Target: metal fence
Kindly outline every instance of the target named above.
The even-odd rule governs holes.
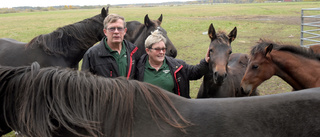
[[[301,35],[300,46],[303,47],[308,47],[314,45],[320,45],[320,8],[311,8],[307,9],[302,9],[301,12]]]

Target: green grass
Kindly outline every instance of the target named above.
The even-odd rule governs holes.
[[[300,17],[302,8],[315,8],[320,6],[320,2],[290,2],[288,3],[238,4],[193,5],[174,6],[144,7],[110,8],[108,13],[116,13],[125,17],[127,21],[135,20],[143,22],[144,17],[147,13],[151,19],[157,19],[163,13],[163,18],[162,27],[166,29],[171,40],[177,48],[178,52],[177,58],[185,60],[189,64],[195,65],[204,57],[210,41],[207,35],[201,34],[207,31],[211,22],[217,30],[224,30],[229,33],[236,26],[238,30],[238,34],[236,40],[232,43],[233,53],[249,53],[251,47],[261,38],[268,38],[272,40],[296,44],[300,45]],[[37,35],[49,33],[62,26],[74,23],[93,16],[100,13],[100,9],[92,9],[82,10],[67,10],[20,13],[0,14],[0,38],[12,38],[20,41],[27,42]],[[269,80],[260,85],[258,89],[261,95],[278,94],[276,93],[290,92],[292,88],[278,77],[274,76]],[[191,81],[191,86],[190,97],[195,98],[202,80]],[[15,136],[13,132],[4,137]],[[271,20],[265,20],[265,17],[271,17]]]
[[[127,21],[135,20],[143,22],[144,17],[147,13],[151,19],[156,19],[163,13],[163,18],[162,27],[166,29],[171,40],[178,50],[178,54],[177,58],[185,60],[189,64],[195,65],[203,58],[210,41],[207,35],[201,34],[207,31],[211,22],[217,30],[222,30],[229,32],[236,26],[238,30],[238,34],[236,39],[232,44],[233,52],[248,53],[255,42],[262,38],[268,38],[272,40],[300,45],[300,17],[302,8],[315,8],[320,6],[320,2],[289,2],[287,3],[272,3],[240,4],[226,4],[204,5],[192,5],[145,7],[109,8],[109,13],[116,13],[125,17]],[[79,10],[47,11],[37,12],[0,14],[1,25],[0,26],[0,37],[4,37],[16,39],[20,41],[27,42],[37,35],[53,32],[56,28],[88,18],[100,13],[100,9],[91,9],[85,10],[81,9]],[[263,83],[259,88],[261,95],[273,94],[291,91],[291,87],[277,77],[274,77]],[[202,80],[191,81],[191,97],[195,97]]]

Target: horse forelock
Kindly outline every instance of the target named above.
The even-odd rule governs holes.
[[[134,119],[134,107],[136,96],[145,101],[151,113],[152,117],[159,117],[169,124],[182,130],[185,126],[189,124],[179,113],[174,107],[172,103],[163,90],[154,86],[136,81],[128,81],[123,78],[109,79],[93,75],[87,72],[78,71],[69,69],[63,69],[55,67],[50,67],[39,69],[36,67],[21,67],[17,69],[9,67],[7,68],[0,68],[0,72],[1,92],[5,92],[4,100],[6,108],[6,120],[11,121],[8,125],[23,135],[30,136],[42,136],[46,137],[51,136],[58,129],[63,127],[74,134],[80,136],[130,136]],[[176,117],[180,118],[185,123],[179,123]],[[102,125],[107,125],[111,128],[106,128]],[[83,129],[85,133],[78,131]]]
[[[223,46],[228,45],[226,46],[230,46],[229,39],[229,38],[225,31],[219,30],[216,34],[217,37],[214,41],[218,43],[215,45]]]
[[[103,19],[100,14],[90,18],[86,19],[73,24],[71,24],[61,27],[58,28],[54,31],[50,33],[40,35],[32,39],[26,46],[29,47],[42,47],[42,48],[46,53],[50,55],[55,54],[59,54],[65,56],[72,53],[72,51],[85,50],[86,50],[91,47],[91,46],[97,42],[102,39],[103,35],[103,23],[102,25]]]

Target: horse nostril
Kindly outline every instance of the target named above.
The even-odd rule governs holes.
[[[214,72],[214,76],[217,77],[218,77],[218,72]]]

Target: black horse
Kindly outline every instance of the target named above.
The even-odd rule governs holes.
[[[206,98],[233,97],[237,97],[246,96],[241,89],[241,81],[247,67],[249,59],[247,54],[237,53],[232,53],[231,41],[234,41],[237,35],[237,30],[236,26],[228,35],[223,31],[216,33],[215,29],[211,23],[208,30],[208,34],[211,41],[209,47],[210,55],[209,66],[210,72],[204,75],[203,81],[201,85],[198,93],[197,98]],[[255,93],[250,95],[257,95],[257,92],[253,92]]]
[[[173,44],[167,35],[167,34],[166,30],[161,27],[162,19],[163,17],[161,13],[161,16],[156,20],[150,20],[147,13],[144,19],[144,24],[141,23],[137,21],[132,21],[126,22],[127,24],[127,30],[126,34],[124,38],[132,43],[133,43],[138,46],[139,50],[137,51],[137,55],[140,56],[146,53],[145,48],[145,41],[148,36],[154,31],[157,29],[160,31],[167,40],[165,44],[167,48],[166,54],[167,56],[176,57],[177,55],[177,51]]]
[[[320,88],[309,89],[302,91],[263,96],[236,98],[204,99],[187,99],[168,92],[150,84],[122,78],[106,78],[93,75],[87,72],[79,71],[67,68],[62,69],[57,67],[40,68],[39,64],[35,63],[28,67],[0,67],[0,101],[1,119],[5,119],[5,123],[0,123],[3,130],[5,124],[23,136],[39,136],[43,137],[60,136],[93,136],[128,137],[132,136],[141,137],[204,137],[210,136],[229,137],[257,137],[261,136],[272,137],[317,137],[320,133],[320,120],[319,116],[320,110],[318,106],[320,102]]]
[[[44,67],[51,66],[56,66],[76,68],[78,67],[78,63],[82,58],[86,50],[102,39],[104,35],[103,30],[103,22],[104,18],[108,15],[108,9],[102,8],[101,13],[97,15],[79,22],[62,27],[58,28],[54,31],[48,34],[43,34],[36,37],[32,39],[29,43],[25,43],[19,42],[15,40],[6,38],[0,39],[0,65],[13,66],[20,66],[29,65],[36,60],[40,65]]]

